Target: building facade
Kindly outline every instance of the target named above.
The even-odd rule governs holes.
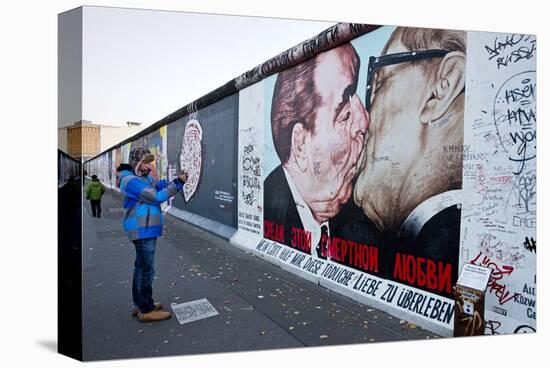
[[[63,127],[58,129],[58,145],[59,149],[78,160],[85,161],[108,149],[117,143],[139,132],[142,128],[141,123],[135,122],[127,122],[125,126],[115,126],[111,125],[95,124],[87,120],[81,120],[70,126]]]

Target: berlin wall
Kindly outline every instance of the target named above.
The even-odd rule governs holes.
[[[82,163],[76,160],[64,152],[58,149],[57,157],[58,171],[58,187],[63,186],[70,178],[72,176],[75,178],[79,178],[81,174],[80,175]]]
[[[183,168],[190,174],[184,190],[170,202],[169,207],[231,228],[230,243],[311,281],[445,335],[451,335],[454,321],[454,290],[462,264],[471,263],[492,269],[485,300],[485,334],[505,334],[536,331],[536,37],[532,35],[394,27],[341,23],[279,55],[157,122],[151,127],[85,163],[88,175],[97,174],[100,180],[115,189],[116,167],[127,160],[131,146],[148,147],[157,158],[153,175],[171,180]]]

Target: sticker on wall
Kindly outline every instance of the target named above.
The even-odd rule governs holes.
[[[183,190],[184,197],[187,203],[195,193],[201,176],[202,152],[201,144],[202,140],[202,129],[198,120],[192,119],[186,124],[180,157],[180,167],[188,173],[188,179]]]

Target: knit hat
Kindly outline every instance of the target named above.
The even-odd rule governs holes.
[[[140,147],[135,147],[131,149],[129,157],[130,164],[134,169],[137,172],[138,167],[142,164],[140,163],[146,163],[154,161],[154,157],[148,149]]]
[[[130,164],[126,163],[122,163],[117,167],[116,171],[119,172],[127,170],[128,171],[132,171],[134,170],[132,166]]]

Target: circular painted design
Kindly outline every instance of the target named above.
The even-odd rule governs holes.
[[[194,119],[187,122],[184,133],[180,157],[180,168],[188,173],[188,179],[183,189],[183,193],[186,201],[189,201],[191,197],[195,194],[198,184],[200,180],[202,163],[202,149],[201,145],[202,139],[202,129],[198,120]]]

